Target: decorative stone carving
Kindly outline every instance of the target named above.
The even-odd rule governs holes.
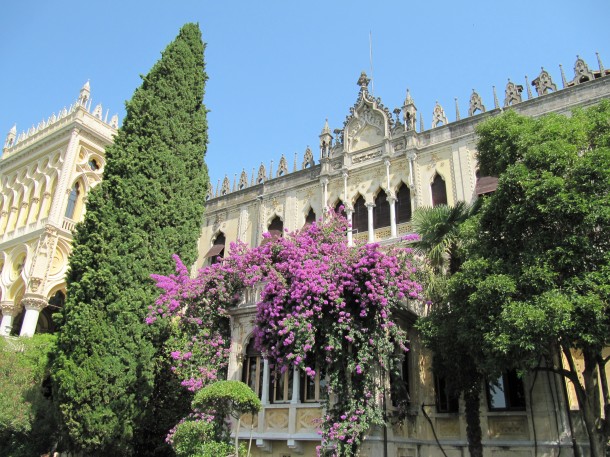
[[[557,91],[557,86],[553,82],[551,77],[547,71],[542,67],[541,72],[537,78],[532,81],[532,84],[535,88],[538,95],[545,95],[549,93],[549,91]]]
[[[31,310],[40,311],[45,308],[48,304],[47,300],[42,296],[38,294],[27,294],[22,298],[21,303],[26,310]]]
[[[521,94],[523,90],[523,85],[518,85],[510,81],[509,79],[505,90],[505,94],[504,107],[507,107],[522,101],[522,98]]]
[[[276,176],[279,177],[286,175],[288,172],[287,162],[283,154],[280,159],[278,167]]]
[[[403,106],[403,116],[405,124],[405,129],[408,131],[415,131],[417,114],[417,109],[411,96],[408,88]]]
[[[240,190],[244,189],[248,186],[248,182],[247,175],[245,171],[246,170],[242,170],[240,177],[238,186],[238,190]]]
[[[368,92],[368,85],[370,81],[370,77],[369,79],[366,74],[363,70],[356,84],[360,86],[361,93],[362,92]]]
[[[433,111],[433,115],[432,128],[436,128],[439,123],[443,123],[441,124],[444,125],[448,124],[448,120],[442,107],[437,101]]]
[[[256,182],[258,184],[265,182],[266,178],[266,172],[264,164],[261,164],[259,168],[258,174]]]
[[[227,195],[230,191],[230,183],[228,177],[225,175],[222,185],[220,195]]]
[[[310,148],[308,147],[307,146],[305,153],[302,165],[302,169],[304,169],[308,167],[313,167],[315,163],[314,160],[313,154]]]
[[[40,286],[43,282],[42,278],[34,277],[32,277],[29,282],[29,288],[31,292],[36,293],[39,291]]]
[[[94,108],[93,115],[93,116],[101,120],[102,118],[102,110],[103,112],[102,106],[103,105],[99,104]]]
[[[592,71],[588,67],[585,61],[577,55],[577,59],[574,66],[574,72],[575,76],[571,83],[575,85],[588,81],[594,80],[594,75]]]
[[[18,314],[22,307],[22,303],[17,304],[12,301],[4,301],[0,302],[0,309],[2,310],[2,314],[5,315],[15,316]]]
[[[473,116],[478,109],[481,113],[485,113],[486,109],[482,101],[482,99],[480,95],[473,89],[473,91],[470,98],[469,115],[469,116]]]

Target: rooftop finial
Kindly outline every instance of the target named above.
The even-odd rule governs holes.
[[[563,88],[566,88],[567,84],[566,78],[565,75],[563,68],[564,67],[560,64],[559,64],[562,80]]]
[[[78,100],[77,103],[84,107],[89,100],[90,98],[90,84],[88,79],[87,81],[82,87],[80,91]]]
[[[459,110],[458,101],[457,97],[455,97],[455,101],[456,117],[456,121],[459,121],[460,119],[460,114]]]
[[[527,75],[525,75],[525,83],[527,90],[528,100],[533,98],[533,97],[530,85],[528,79]]]
[[[326,118],[325,123],[323,129],[321,133],[324,134],[328,134],[330,135],[331,133],[328,122],[328,118]]]
[[[600,74],[600,77],[603,77],[604,75],[604,67],[601,60],[599,53],[600,52],[596,52]]]
[[[494,102],[495,109],[497,109],[499,108],[499,104],[498,100],[495,86],[492,86],[493,90]]]
[[[367,91],[368,93],[368,85],[370,81],[370,77],[369,79],[366,74],[363,70],[357,82],[357,85],[361,86],[361,91]]]

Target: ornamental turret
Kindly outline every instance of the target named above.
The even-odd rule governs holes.
[[[405,130],[410,131],[415,131],[417,115],[417,109],[412,98],[411,97],[409,89],[407,89],[406,97],[402,108],[405,126]]]
[[[80,91],[79,96],[77,103],[82,106],[86,106],[90,98],[90,86],[89,79],[83,86]]]
[[[10,148],[15,144],[17,132],[16,125],[16,123],[9,131],[7,135],[3,149],[3,151]]]
[[[332,147],[332,143],[333,137],[330,130],[327,118],[325,124],[319,137],[320,139],[320,159],[329,157],[330,153],[330,148]]]

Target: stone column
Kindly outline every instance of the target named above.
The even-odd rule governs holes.
[[[291,404],[295,404],[299,403],[300,387],[300,373],[299,369],[295,366],[294,368],[293,366],[293,389],[292,393]]]
[[[263,381],[262,379],[263,384],[261,387],[261,402],[263,406],[267,405],[269,402],[269,390],[270,372],[268,359],[264,358],[263,361]]]
[[[395,209],[396,197],[392,195],[388,196],[388,201],[390,205],[390,211],[391,233],[391,238],[396,238],[397,236],[397,231],[396,216]]]
[[[22,300],[22,303],[26,311],[20,333],[20,336],[25,336],[30,337],[34,335],[39,317],[40,311],[48,305],[47,301],[42,295],[36,294],[26,294]]]
[[[374,217],[373,210],[375,206],[374,203],[367,203],[366,205],[368,213],[368,243],[372,243],[375,241],[374,224]]]
[[[352,218],[353,210],[351,209],[345,208],[346,217],[348,222],[347,237],[348,242],[348,246],[353,246],[353,235],[352,222]]]
[[[414,162],[416,158],[415,152],[409,152],[407,155],[409,166],[410,175],[409,178],[409,184],[412,203],[411,206],[413,212],[417,206],[417,202],[415,196],[416,192],[415,191],[416,187],[415,178],[414,174],[415,170]]]
[[[328,204],[328,185],[329,181],[328,178],[321,178],[320,182],[322,186],[321,192],[322,206],[323,214],[326,216]]]
[[[15,318],[19,312],[20,308],[15,305],[13,301],[4,301],[0,303],[0,307],[2,310],[2,320],[0,324],[0,336],[9,336],[11,332],[13,324]]]

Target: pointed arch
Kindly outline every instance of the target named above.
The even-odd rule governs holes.
[[[389,227],[391,224],[390,210],[390,206],[386,192],[380,188],[378,193],[374,200],[375,206],[373,210],[373,223],[374,229]]]
[[[446,185],[445,181],[439,173],[437,172],[431,184],[431,188],[432,204],[433,207],[441,205],[448,205]]]
[[[412,212],[411,203],[411,195],[409,187],[403,182],[399,187],[396,192],[396,201],[395,205],[396,215],[396,223],[399,224],[411,221]]]
[[[212,246],[209,251],[205,254],[204,258],[210,258],[210,264],[218,263],[225,257],[225,252],[226,238],[224,233],[221,231],[216,234],[216,235],[212,242]]]
[[[354,203],[354,208],[352,218],[352,228],[355,233],[362,233],[368,231],[368,212],[365,203],[364,197],[359,193]]]

